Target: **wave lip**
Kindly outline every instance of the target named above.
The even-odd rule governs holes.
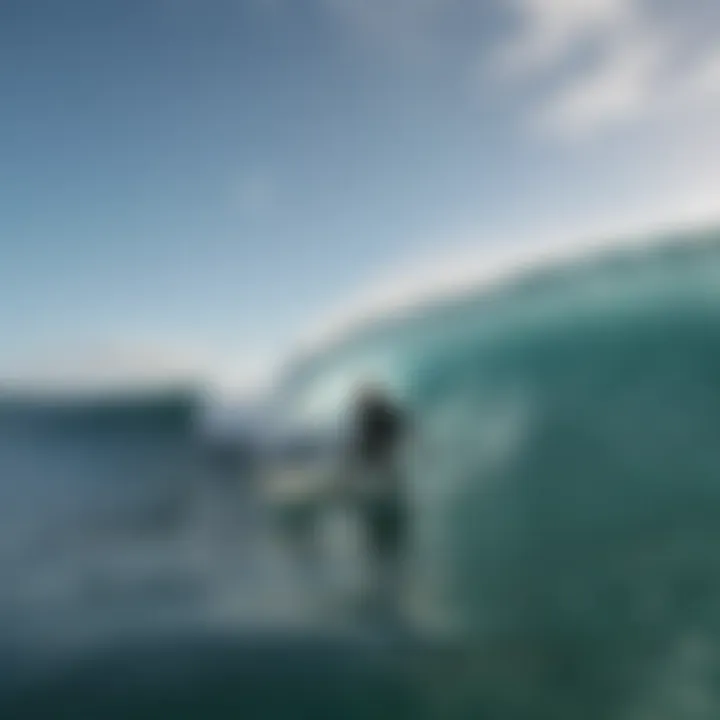
[[[512,245],[506,248],[485,248],[468,256],[434,262],[419,272],[406,274],[400,273],[374,291],[358,299],[309,331],[301,340],[287,367],[293,375],[300,368],[310,367],[346,350],[372,343],[375,339],[438,315],[444,315],[470,304],[491,303],[521,294],[527,289],[552,287],[558,290],[580,278],[612,276],[619,268],[670,269],[684,263],[711,263],[720,250],[720,225],[669,232],[630,236],[621,235],[582,242],[560,242]]]

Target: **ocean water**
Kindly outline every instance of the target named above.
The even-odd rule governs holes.
[[[293,412],[316,424],[335,423],[355,379],[370,376],[383,380],[416,418],[408,475],[414,513],[414,592],[426,617],[441,621],[468,654],[450,680],[439,671],[436,687],[449,716],[505,718],[710,718],[720,716],[720,285],[720,232],[657,239],[641,247],[525,269],[512,280],[433,306],[405,319],[378,323],[306,363],[287,386]]]
[[[3,581],[0,591],[0,717],[195,718],[587,718],[629,720],[720,717],[720,234],[712,232],[573,264],[528,269],[518,280],[435,307],[391,327],[379,325],[301,368],[281,392],[283,412],[314,427],[334,427],[353,383],[370,369],[386,381],[414,418],[414,434],[405,459],[413,539],[408,565],[408,610],[413,632],[369,624],[338,613],[279,549],[247,473],[227,473],[208,462],[190,403],[147,402],[134,409],[70,412],[11,404],[0,415],[0,565]]]
[[[366,716],[388,705],[395,716],[403,692],[392,689],[393,675],[382,668],[389,660],[356,634],[352,623],[329,623],[317,576],[313,588],[298,571],[266,514],[257,491],[255,466],[220,455],[200,426],[201,397],[186,392],[160,396],[113,398],[100,401],[2,398],[0,413],[0,718],[273,717]]]

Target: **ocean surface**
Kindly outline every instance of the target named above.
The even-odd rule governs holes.
[[[183,393],[92,399],[1,398],[0,409],[0,718],[236,717],[317,717],[319,713],[367,713],[367,689],[353,699],[341,688],[349,682],[366,688],[370,672],[385,701],[394,703],[397,693],[381,690],[388,680],[377,660],[363,661],[370,647],[351,622],[328,620],[329,579],[315,576],[311,585],[298,569],[267,516],[257,491],[256,466],[246,455],[228,453],[227,439],[204,427],[205,410],[201,394]],[[342,686],[333,689],[333,675]],[[371,705],[379,698],[370,691]]]
[[[408,315],[378,321],[301,365],[286,387],[293,413],[310,423],[333,425],[356,378],[369,376],[387,384],[414,415],[416,426],[408,473],[414,509],[413,579],[424,616],[451,630],[472,657],[450,683],[438,681],[443,702],[472,718],[711,718],[720,716],[720,243],[720,231],[710,231],[655,238],[567,259],[556,255],[536,264],[521,264],[516,273]]]
[[[342,613],[325,592],[358,557],[347,553],[311,584],[282,551],[254,488],[252,469],[214,460],[198,427],[195,397],[176,396],[89,405],[6,398],[0,406],[0,713],[1,718],[339,718],[611,718],[619,720],[717,718],[720,708],[720,235],[712,232],[566,266],[528,269],[521,280],[429,310],[393,328],[379,327],[308,366],[284,390],[286,413],[319,426],[336,423],[344,392],[369,368],[381,375],[415,417],[415,435],[406,459],[414,548],[408,566],[413,632],[364,623]]]

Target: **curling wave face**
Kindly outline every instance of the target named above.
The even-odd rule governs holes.
[[[382,379],[413,409],[421,429],[410,471],[416,517],[415,591],[428,616],[438,617],[478,648],[472,682],[478,705],[502,717],[513,708],[526,717],[687,717],[699,707],[710,717],[720,712],[720,634],[720,531],[720,235],[717,231],[594,256],[585,263],[556,263],[519,273],[513,281],[422,308],[402,319],[371,326],[300,364],[286,386],[291,408],[314,423],[333,422],[352,383],[368,375]]]

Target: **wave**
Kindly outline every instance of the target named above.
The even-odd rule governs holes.
[[[350,641],[329,651],[327,663],[315,673],[312,644],[268,618],[274,602],[296,604],[298,584],[255,549],[254,509],[227,525],[237,533],[198,543],[200,497],[182,490],[182,512],[167,514],[178,477],[157,481],[167,470],[194,475],[186,486],[211,485],[203,469],[193,465],[185,431],[196,404],[184,393],[119,402],[8,402],[4,415],[81,420],[80,426],[134,427],[181,427],[179,434],[141,432],[139,445],[91,440],[86,444],[6,443],[18,462],[2,473],[12,490],[27,492],[33,476],[52,477],[21,506],[14,497],[2,498],[7,518],[0,529],[15,533],[10,521],[38,516],[38,496],[53,508],[103,487],[87,508],[63,515],[74,532],[69,557],[58,557],[55,535],[32,574],[25,558],[3,584],[14,615],[4,616],[20,644],[37,635],[40,656],[59,630],[72,640],[94,632],[103,657],[91,653],[83,663],[69,663],[70,651],[56,651],[57,664],[73,672],[48,672],[49,686],[38,682],[34,658],[28,684],[19,687],[12,676],[7,716],[49,716],[62,701],[78,714],[108,717],[177,712],[208,717],[225,716],[230,705],[265,716],[316,715],[417,717],[421,710],[431,717],[678,718],[719,715],[720,573],[716,555],[720,540],[720,444],[720,231],[656,242],[637,249],[525,266],[501,280],[359,329],[299,362],[279,390],[288,412],[324,408],[330,419],[346,398],[342,392],[370,368],[383,376],[415,413],[420,440],[408,461],[415,537],[408,575],[420,612],[455,623],[465,644],[462,657],[414,652],[403,658]],[[209,529],[220,527],[218,511],[236,507],[223,488],[209,505]],[[219,627],[220,638],[203,634],[207,655],[186,638],[194,628]],[[270,656],[259,653],[249,631],[278,641]],[[401,703],[378,710],[384,692],[402,687]],[[138,517],[157,530],[139,538]],[[97,508],[121,509],[117,524]],[[237,614],[243,615],[244,627],[229,633]],[[127,626],[136,634],[123,643]]]
[[[418,308],[402,317],[378,318],[299,362],[284,384],[288,409],[301,416],[335,423],[354,383],[368,374],[385,381],[415,415],[418,438],[407,477],[415,512],[414,592],[427,613],[439,616],[476,647],[475,671],[468,673],[468,690],[489,717],[688,717],[698,701],[711,717],[719,715],[720,569],[718,558],[720,516],[720,230],[655,240],[647,245],[523,266],[502,280]]]
[[[468,331],[463,325],[469,318],[478,323],[504,324],[508,313],[530,307],[535,302],[546,302],[552,298],[561,309],[565,304],[596,302],[598,293],[604,293],[606,299],[654,302],[681,290],[689,299],[709,300],[716,294],[720,261],[720,228],[712,227],[692,231],[633,238],[618,238],[576,247],[568,244],[531,246],[506,253],[487,253],[486,263],[482,254],[467,268],[460,264],[465,274],[455,282],[421,284],[404,294],[402,301],[369,306],[367,310],[349,314],[333,333],[308,342],[287,365],[284,381],[287,391],[295,383],[304,384],[306,378],[319,374],[323,367],[333,367],[377,351],[419,341],[429,334],[428,344],[438,344],[437,336],[451,327],[461,326],[460,333]],[[628,297],[629,284],[639,283],[634,297]]]
[[[195,422],[203,404],[202,394],[195,388],[147,390],[139,392],[76,394],[59,395],[50,393],[39,393],[7,391],[0,395],[0,424],[50,429],[103,430],[129,430],[146,431],[150,430],[191,428]]]

